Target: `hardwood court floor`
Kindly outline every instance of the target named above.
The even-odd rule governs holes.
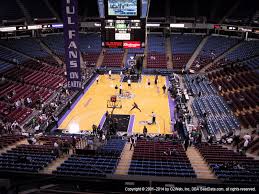
[[[142,133],[144,125],[142,121],[151,121],[151,114],[153,110],[157,117],[157,123],[153,125],[146,125],[149,133],[171,133],[170,118],[169,106],[167,93],[163,94],[162,86],[166,83],[166,78],[159,75],[157,87],[154,83],[155,76],[151,76],[143,75],[140,83],[132,83],[131,88],[128,87],[127,83],[123,82],[123,90],[128,91],[135,95],[133,99],[120,99],[122,102],[122,109],[115,109],[113,114],[128,114],[135,115],[133,129],[133,133]],[[111,109],[107,109],[107,100],[109,100],[111,96],[119,92],[119,90],[115,91],[115,85],[120,86],[120,75],[112,75],[112,79],[108,79],[108,75],[100,75],[98,84],[95,82],[83,96],[63,121],[59,127],[61,129],[70,129],[78,127],[81,130],[92,130],[92,125],[94,124],[98,125],[106,110],[111,111]],[[134,101],[137,103],[142,112],[136,109],[130,112],[130,110]],[[151,86],[147,86],[148,78],[151,82]]]

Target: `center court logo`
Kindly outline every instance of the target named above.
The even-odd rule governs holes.
[[[132,99],[136,96],[135,95],[128,91],[126,91],[124,92],[121,94],[116,96],[119,98],[124,99]]]

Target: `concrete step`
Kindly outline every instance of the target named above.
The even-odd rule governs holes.
[[[128,141],[125,145],[121,155],[121,158],[117,166],[116,170],[114,174],[125,175],[129,174],[128,173],[128,169],[129,170],[133,154],[133,151],[128,149],[130,149],[130,144]]]
[[[200,52],[207,41],[209,36],[205,36],[196,49],[187,63],[185,68],[186,70],[190,68],[191,68],[192,65],[194,61]]]
[[[71,154],[65,155],[64,155],[51,162],[48,166],[43,169],[40,173],[45,174],[52,174],[53,171],[57,169],[57,167],[59,167],[63,162],[64,164],[64,161],[68,160],[68,159],[71,155],[73,151],[72,150],[71,148],[69,152]]]
[[[189,147],[186,153],[195,172],[197,176],[197,178],[206,179],[216,179],[215,175],[213,173],[210,169],[207,164],[204,160],[202,156],[200,154],[198,150],[194,147]]]

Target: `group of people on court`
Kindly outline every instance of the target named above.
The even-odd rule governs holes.
[[[150,116],[152,117],[151,121],[148,122],[148,124],[156,124],[156,115],[153,111]],[[132,111],[135,109],[138,109],[141,113],[141,110],[136,102],[134,102],[131,109],[129,110]],[[115,89],[119,89],[119,95],[122,95],[123,89],[123,88],[122,84],[120,84],[119,88],[116,84]],[[158,75],[155,76],[154,84],[157,85],[158,83]],[[128,87],[131,87],[131,79],[128,79],[127,81]],[[165,85],[165,83],[162,88],[164,94],[166,93],[166,89],[167,89]],[[109,79],[111,79],[112,75],[112,71],[110,70],[109,69],[108,76],[109,74]],[[150,87],[151,83],[151,82],[149,78],[148,79],[148,83],[147,83]],[[99,77],[97,77],[96,79],[97,85],[99,81]],[[123,75],[121,71],[120,76],[122,76]]]
[[[158,75],[155,76],[154,84],[157,85],[158,83]],[[131,82],[132,82],[129,76],[129,79],[127,81],[128,87],[131,87]],[[166,88],[167,90],[165,83],[162,88],[164,95],[166,92]],[[112,75],[112,71],[110,70],[109,69],[108,76],[109,74],[109,79],[111,79]],[[151,84],[150,78],[148,78],[147,85],[150,86]],[[120,75],[121,79],[123,75],[123,74],[121,70]],[[97,76],[96,81],[98,85],[98,83],[99,79]],[[122,90],[120,90],[120,95],[122,92]],[[121,88],[119,89],[122,89],[122,86],[120,85]]]

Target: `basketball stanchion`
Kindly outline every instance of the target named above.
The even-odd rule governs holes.
[[[122,105],[121,100],[118,100],[116,95],[112,95],[110,98],[110,100],[107,100],[107,108],[111,108],[112,109],[111,114],[112,116],[114,111],[117,107],[117,109],[121,109],[122,107]]]

